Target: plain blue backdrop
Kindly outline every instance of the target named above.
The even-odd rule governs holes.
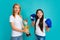
[[[44,12],[44,17],[46,18],[50,18],[52,21],[52,29],[51,27],[50,32],[46,32],[46,40],[60,40],[60,1],[58,0],[0,0],[0,40],[10,40],[11,36],[11,27],[9,21],[9,17],[12,13],[12,8],[15,3],[18,3],[21,7],[21,12],[20,12],[23,18],[23,19],[27,19],[28,20],[28,24],[30,29],[29,30],[31,34],[31,36],[30,37],[26,37],[25,33],[23,36],[24,40],[35,40],[34,29],[34,27],[32,27],[30,17],[31,14],[36,12],[36,10],[41,8]]]

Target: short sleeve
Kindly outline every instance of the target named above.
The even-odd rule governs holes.
[[[14,22],[14,18],[11,14],[9,21],[10,22]]]

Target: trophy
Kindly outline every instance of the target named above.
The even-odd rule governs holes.
[[[30,36],[28,24],[28,21],[26,20],[24,20],[24,28],[25,28],[27,32],[26,31],[26,36]]]

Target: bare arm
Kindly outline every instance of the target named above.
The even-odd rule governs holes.
[[[24,30],[23,20],[22,22],[22,27]],[[20,17],[21,18],[22,18],[21,14]]]
[[[35,24],[34,20],[32,23],[32,26],[36,25]]]
[[[46,28],[46,29],[49,33],[50,29],[50,27],[49,29],[47,25]]]
[[[23,30],[24,29],[24,25],[22,25]]]
[[[11,22],[12,29],[19,32],[25,32],[25,28],[24,30],[20,30],[18,27],[17,29],[13,22]]]

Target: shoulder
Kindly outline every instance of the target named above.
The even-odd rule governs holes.
[[[46,19],[45,17],[44,20],[44,24],[46,20]]]
[[[14,16],[12,15],[10,15],[10,18],[14,18]]]
[[[10,17],[13,17],[13,15],[10,15]]]
[[[9,22],[14,22],[14,19],[13,15],[10,15]]]
[[[21,14],[20,17],[22,18]]]
[[[21,17],[23,16],[19,15],[20,18],[23,18]]]
[[[46,18],[44,18],[44,21],[46,21]]]

